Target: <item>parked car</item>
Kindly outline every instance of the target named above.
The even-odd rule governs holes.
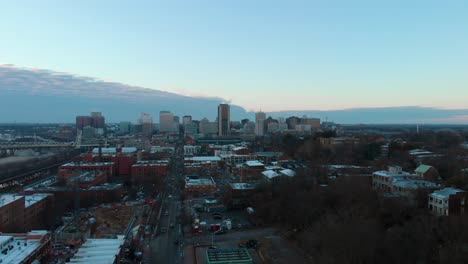
[[[167,229],[166,228],[162,228],[160,229],[161,233],[166,233],[167,231]]]

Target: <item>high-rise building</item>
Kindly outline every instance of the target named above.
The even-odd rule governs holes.
[[[178,116],[174,116],[173,119],[175,124],[179,125],[180,123],[180,117]]]
[[[221,136],[227,136],[229,135],[230,127],[230,106],[227,104],[220,104],[218,107],[218,135]]]
[[[121,134],[125,134],[130,133],[132,125],[131,122],[123,121],[121,121],[119,127],[119,131]]]
[[[301,124],[304,125],[309,125],[313,128],[311,129],[315,129],[315,130],[320,128],[320,119],[318,118],[307,118],[305,115],[301,120]]]
[[[91,133],[87,134],[100,135],[104,135],[105,131],[105,119],[101,112],[91,112],[91,116],[77,116],[76,119],[76,125],[77,133],[82,133],[84,128],[88,127],[89,132],[91,128],[95,130]]]
[[[169,111],[160,111],[160,131],[163,132],[174,132],[174,114]]]
[[[92,117],[88,116],[77,116],[76,119],[76,129],[78,130],[82,130],[83,128],[87,126],[91,126],[92,124]]]
[[[187,136],[192,136],[198,134],[198,124],[194,122],[187,124],[184,127],[184,134]]]
[[[143,135],[150,136],[153,134],[153,123],[152,116],[148,113],[141,112],[138,122],[141,126],[141,132]]]
[[[184,115],[186,116],[183,116],[183,125],[190,124],[192,121],[192,116],[188,115]]]
[[[96,131],[94,132],[98,135],[104,135],[105,123],[105,119],[101,112],[91,112],[92,124]]]
[[[266,114],[263,112],[257,112],[255,115],[255,135],[258,136],[264,136],[265,132],[265,124]]]
[[[199,121],[199,133],[200,133],[206,136],[207,135],[214,135],[218,134],[218,123],[216,122],[210,122],[208,119],[204,118],[203,119]]]

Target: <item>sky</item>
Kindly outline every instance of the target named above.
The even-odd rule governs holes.
[[[331,110],[366,107],[421,106],[455,109],[468,107],[468,1],[458,1],[242,1],[203,0],[181,1],[109,1],[105,0],[55,1],[0,1],[0,64],[13,64],[21,67],[46,69],[194,96],[217,96],[252,111],[309,110]]]

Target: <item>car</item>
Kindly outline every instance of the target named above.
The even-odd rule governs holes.
[[[219,230],[215,232],[214,231],[214,235],[218,235],[226,233],[226,231],[222,229]]]
[[[169,212],[167,211],[165,211],[164,215],[167,216],[169,216]]]
[[[165,228],[161,228],[160,231],[162,233],[166,233],[167,231],[167,229]]]
[[[175,227],[174,223],[170,223],[170,228],[174,228]]]

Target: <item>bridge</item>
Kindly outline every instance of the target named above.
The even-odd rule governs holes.
[[[50,142],[0,142],[0,157],[2,157],[14,155],[17,150],[26,149],[41,149],[64,148],[71,148],[80,149],[85,148],[104,147],[108,146],[107,142],[103,143],[96,142],[96,143],[77,144],[74,142],[54,142],[48,141]]]

